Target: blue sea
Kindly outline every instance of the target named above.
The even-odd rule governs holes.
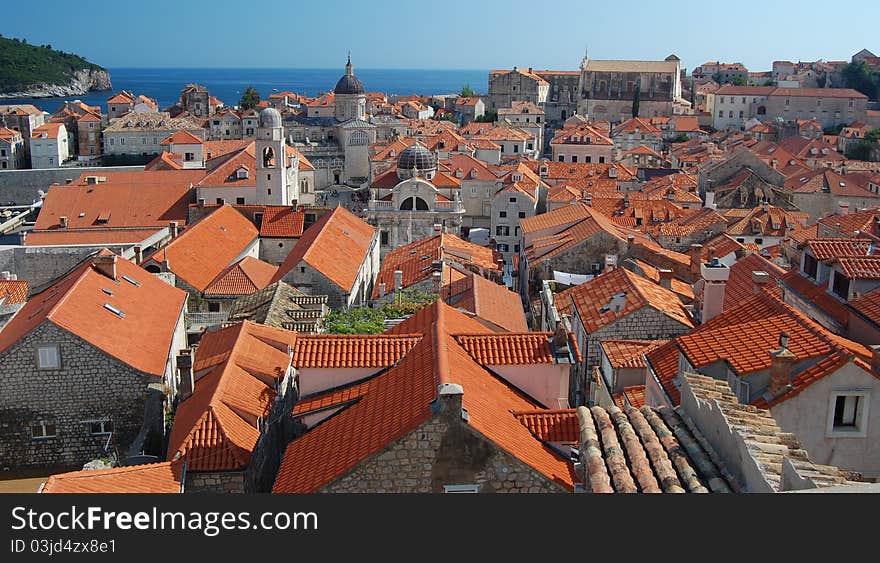
[[[108,68],[114,92],[124,89],[156,99],[161,109],[177,102],[182,88],[189,83],[197,83],[206,86],[211,94],[230,106],[237,104],[244,89],[251,84],[265,98],[275,91],[290,91],[312,96],[332,90],[338,80],[344,73],[344,69],[239,69],[227,68],[196,69]],[[475,92],[486,92],[488,88],[488,71],[476,70],[355,69],[355,73],[369,92],[383,92],[389,95],[404,95],[417,94],[426,95],[456,93],[467,83]],[[111,92],[91,92],[84,95],[65,98],[31,98],[11,100],[0,99],[0,104],[19,103],[30,103],[43,110],[52,113],[66,100],[80,100],[89,105],[99,105],[105,111],[105,103]]]

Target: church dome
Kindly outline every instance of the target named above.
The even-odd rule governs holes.
[[[275,108],[266,108],[261,111],[259,115],[259,124],[261,128],[278,128],[282,127],[282,121],[281,114]]]
[[[402,170],[409,171],[415,169],[421,171],[431,170],[436,169],[437,165],[434,154],[421,144],[417,142],[404,149],[400,154],[398,160],[398,170]]]
[[[364,87],[360,80],[353,74],[353,68],[351,62],[350,55],[346,67],[346,74],[340,78],[335,87],[334,92],[337,95],[361,95],[365,93]]]

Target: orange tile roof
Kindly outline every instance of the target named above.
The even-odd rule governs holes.
[[[506,333],[486,335],[455,335],[458,344],[478,363],[485,366],[498,365],[515,365],[553,363],[554,358],[550,343],[553,333]]]
[[[648,121],[641,118],[635,117],[636,118],[631,118],[617,125],[611,132],[612,137],[624,133],[635,133],[637,132],[657,135],[661,134],[661,130]]]
[[[302,236],[304,228],[304,212],[298,211],[293,207],[289,206],[265,206],[263,213],[263,218],[260,228],[260,237],[296,238]]]
[[[147,374],[159,377],[164,376],[173,338],[186,298],[184,292],[160,280],[123,258],[116,259],[117,282],[99,272],[93,265],[94,257],[90,257],[68,274],[40,293],[33,295],[0,332],[0,355],[46,321],[76,336],[133,368]],[[124,313],[124,319],[107,308],[106,303]],[[111,252],[105,249],[98,252],[97,256],[112,256]],[[123,276],[133,280],[137,284],[124,280]]]
[[[100,176],[108,179],[97,184],[87,184],[86,177],[96,174],[83,171],[77,183],[61,186],[50,186],[33,231],[28,237],[29,244],[35,244],[33,237],[42,231],[69,233],[78,230],[108,231],[114,229],[122,229],[154,227],[167,227],[170,221],[177,221],[180,226],[185,226],[187,219],[187,207],[192,197],[191,184],[204,172],[200,171],[158,171],[148,172],[139,171],[135,172],[102,172]],[[68,229],[61,229],[59,222],[62,216],[67,217]],[[98,222],[99,217],[106,218],[106,222]]]
[[[374,228],[342,207],[337,207],[308,228],[281,266],[272,283],[280,280],[289,272],[304,261],[342,289],[349,290],[354,286],[360,268],[373,243],[376,232]]]
[[[751,403],[758,408],[768,409],[797,395],[814,383],[834,373],[852,360],[852,357],[842,353],[833,353],[818,362],[812,366],[795,375],[791,382],[791,387],[780,395],[771,399],[762,396]]]
[[[255,143],[251,142],[235,151],[221,156],[212,158],[211,162],[213,167],[198,182],[198,186],[225,187],[256,186],[256,177],[249,173],[245,178],[239,178],[237,173],[239,169],[252,170],[256,169]]]
[[[37,139],[41,138],[44,133],[47,138],[57,139],[60,134],[60,129],[63,124],[61,123],[52,123],[50,122],[38,127],[32,131],[31,139]]]
[[[725,287],[723,310],[734,307],[755,293],[754,289],[755,285],[752,278],[752,272],[757,271],[765,272],[770,276],[767,284],[769,290],[777,291],[776,282],[787,273],[784,269],[757,254],[749,254],[735,262],[730,268],[730,275]]]
[[[852,280],[862,279],[880,279],[880,256],[872,256],[861,257],[839,257],[829,262],[839,264],[845,276]]]
[[[582,125],[575,127],[571,127],[558,130],[551,141],[551,145],[556,144],[578,144],[603,145],[613,145],[613,141],[604,133],[588,125]],[[589,144],[585,139],[589,138]]]
[[[276,395],[275,384],[286,372],[290,364],[287,348],[295,343],[296,333],[252,323],[246,321],[218,331],[206,333],[196,353],[195,371],[210,370],[197,380],[193,394],[178,405],[169,441],[168,460],[184,459],[187,463],[188,471],[207,471],[240,470],[246,468],[260,435],[258,419],[267,416]]]
[[[591,333],[645,307],[651,307],[666,315],[676,322],[689,327],[693,327],[693,321],[677,296],[672,292],[640,276],[622,268],[617,268],[610,272],[600,275],[593,279],[573,288],[569,296],[587,332]],[[601,312],[613,296],[626,291],[623,308],[617,313],[611,311]]]
[[[673,277],[670,285],[672,290],[679,298],[685,302],[693,301],[694,297],[694,293],[691,284],[674,277]],[[638,269],[643,276],[655,283],[660,284],[660,270],[656,267],[642,260],[630,258],[638,267]]]
[[[250,256],[246,256],[220,273],[205,289],[203,293],[207,296],[217,296],[248,295],[266,287],[277,271],[278,267]]]
[[[441,294],[447,303],[459,309],[463,309],[500,328],[512,332],[526,332],[528,328],[520,296],[503,285],[491,281],[475,273],[470,273],[466,277],[446,285],[441,289]]]
[[[613,369],[618,369],[622,368],[629,369],[646,368],[647,364],[644,359],[644,355],[669,342],[668,340],[602,340],[600,344]]]
[[[84,470],[52,475],[48,479],[42,489],[41,493],[153,493],[183,493],[182,472],[183,467],[182,463],[162,462],[132,466],[125,466],[94,470]]]
[[[880,325],[880,289],[876,289],[849,301],[851,308],[863,317],[875,324]]]
[[[500,255],[491,249],[474,244],[448,233],[442,233],[397,248],[385,255],[373,290],[373,299],[379,298],[379,284],[384,282],[387,294],[394,290],[394,272],[400,270],[403,274],[402,287],[406,288],[433,277],[432,263],[439,260],[445,263],[459,264],[464,267],[472,266],[482,270],[497,272],[500,276],[501,268],[499,263]]]
[[[674,341],[669,341],[668,343],[652,350],[645,354],[646,359],[663,389],[669,397],[673,405],[678,405],[680,402],[680,391],[674,380],[678,375],[680,351]]]
[[[189,145],[196,144],[204,144],[204,140],[185,130],[180,130],[171,135],[160,142],[160,145],[175,144]]]
[[[618,404],[619,408],[624,408],[627,404],[633,408],[639,409],[645,405],[646,398],[645,395],[646,385],[638,385],[634,386],[625,387],[620,395],[627,400],[621,401],[624,405]]]
[[[790,212],[778,207],[770,206],[761,206],[753,209],[738,221],[728,227],[727,233],[733,236],[742,235],[784,236],[792,229],[806,225],[808,217],[807,213]]]
[[[810,302],[827,315],[842,325],[846,325],[848,321],[848,314],[844,305],[827,291],[828,283],[819,285],[811,281],[794,269],[779,278],[786,288]]]
[[[726,225],[726,219],[715,210],[708,208],[704,208],[694,213],[685,215],[671,222],[660,225],[659,232],[660,236],[669,236],[673,237],[688,236],[692,234],[709,228],[716,225]]]
[[[108,104],[130,104],[134,102],[134,98],[127,92],[123,91],[112,95],[107,101]]]
[[[363,397],[369,389],[367,383],[358,384],[358,385],[331,390],[327,392],[304,398],[296,402],[292,411],[292,415],[296,417],[315,412],[330,409],[336,407],[341,407],[354,402]]]
[[[868,256],[869,251],[873,245],[870,241],[861,239],[817,239],[807,240],[807,247],[816,259],[822,261],[843,256]]]
[[[232,262],[257,240],[259,233],[252,223],[229,205],[223,205],[215,211],[189,227],[180,235],[145,259],[144,262],[154,261],[159,264],[167,260],[170,271],[198,291],[204,291]]]
[[[27,300],[29,285],[28,281],[20,280],[0,280],[0,305],[10,305],[22,303]]]
[[[468,426],[507,453],[567,490],[572,490],[577,478],[570,463],[535,438],[511,413],[536,410],[536,404],[479,365],[458,344],[452,335],[488,333],[489,329],[437,300],[390,331],[397,335],[419,333],[426,336],[396,365],[362,384],[367,387],[358,401],[291,442],[284,455],[273,490],[278,493],[315,492],[344,475],[366,459],[382,451],[391,443],[412,431],[432,416],[431,403],[436,400],[438,383],[456,383],[464,388],[462,403],[468,414]]]
[[[292,365],[298,368],[344,368],[389,367],[398,363],[422,338],[422,334],[404,335],[309,335],[303,334],[298,336],[293,358]]]
[[[530,431],[534,437],[542,442],[557,442],[577,444],[579,440],[579,426],[577,416],[573,410],[533,410],[535,411],[515,412],[514,417]]]

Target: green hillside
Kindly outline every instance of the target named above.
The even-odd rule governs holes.
[[[73,72],[84,69],[97,70],[106,70],[74,54],[53,50],[50,45],[40,46],[29,45],[23,40],[0,37],[0,93],[23,91],[32,85],[45,83],[56,85],[64,85],[70,82]]]

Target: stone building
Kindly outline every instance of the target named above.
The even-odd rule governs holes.
[[[577,113],[577,104],[579,97],[579,89],[580,71],[535,70],[534,73],[548,83],[548,90],[546,100],[541,107],[545,113],[546,119],[550,126],[558,129],[564,121]]]
[[[583,404],[593,400],[588,376],[601,362],[601,342],[605,340],[640,340],[669,338],[690,332],[694,326],[692,318],[676,294],[662,286],[623,268],[617,268],[591,280],[555,295],[556,309],[563,318],[569,315],[571,328],[582,354],[582,362],[578,370],[578,376],[571,381],[570,397],[573,404]]]
[[[204,139],[205,131],[197,122],[190,118],[172,118],[166,111],[156,113],[129,113],[117,119],[104,129],[104,154],[108,156],[149,157],[158,155],[162,152],[161,141],[179,131],[184,131]]]
[[[612,163],[614,145],[607,132],[598,130],[590,125],[579,125],[565,128],[557,131],[550,143],[551,153],[551,159],[555,162],[582,163]]]
[[[54,466],[80,466],[93,458],[114,455],[120,458],[140,454],[162,455],[165,409],[178,393],[176,353],[186,345],[184,326],[186,294],[104,249],[90,258],[42,292],[36,293],[0,332],[0,459],[3,467]]]
[[[491,200],[490,231],[490,238],[495,241],[497,251],[501,254],[506,265],[512,265],[514,256],[519,255],[521,239],[521,222],[526,219],[535,216],[542,188],[546,191],[546,186],[537,175],[526,166],[521,165],[501,179],[503,187],[495,192]]]
[[[449,179],[445,174],[438,174],[436,156],[420,143],[416,142],[400,152],[395,171],[385,173],[395,175],[393,188],[382,187],[381,177],[373,183],[372,197],[365,212],[368,223],[379,228],[381,245],[384,251],[434,235],[436,228],[454,234],[460,232],[465,211],[460,199],[460,182],[453,180],[450,185],[443,186],[439,181]]]
[[[281,265],[271,282],[283,281],[310,295],[328,295],[328,305],[333,309],[364,305],[369,300],[379,269],[380,256],[378,231],[342,207],[337,207],[308,228]]]
[[[673,115],[677,106],[686,103],[681,97],[681,69],[680,60],[673,54],[663,61],[642,61],[596,60],[585,57],[581,63],[579,89],[578,113],[594,121],[601,120],[608,120],[615,123],[623,121],[631,117],[634,97],[637,85],[640,93],[640,115],[645,117]]]
[[[315,168],[316,189],[323,189],[333,185],[349,185],[359,188],[368,181],[370,175],[369,160],[369,146],[377,141],[377,127],[368,121],[366,110],[367,101],[364,86],[355,74],[349,57],[344,75],[339,79],[333,91],[319,98],[320,106],[307,105],[305,112],[290,115],[284,119],[285,134],[292,139],[294,146],[311,161]]]
[[[179,105],[182,110],[198,118],[202,118],[210,116],[213,112],[211,106],[211,97],[206,87],[195,84],[189,84],[183,88],[180,94]]]
[[[543,78],[534,73],[532,68],[525,70],[515,67],[511,70],[494,70],[489,72],[489,92],[487,98],[487,109],[496,110],[500,108],[511,107],[512,103],[516,101],[530,102],[539,106],[546,102],[549,91],[549,83]]]
[[[4,127],[0,127],[0,169],[5,170],[24,169],[29,165],[28,156],[28,151],[24,140],[20,132],[15,130]]]
[[[57,168],[70,158],[70,139],[66,128],[63,123],[47,123],[35,129],[30,138],[30,150],[31,168]]]
[[[27,140],[30,139],[34,130],[46,123],[46,114],[31,104],[14,104],[12,105],[0,105],[0,125],[19,132],[25,140],[25,151],[29,158],[30,152],[30,148]]]
[[[292,412],[302,431],[288,446],[272,491],[279,493],[340,492],[571,492],[576,478],[566,454],[534,437],[516,416],[521,412],[540,410],[539,403],[552,408],[567,404],[564,395],[569,369],[578,356],[568,335],[547,333],[499,334],[440,301],[416,313],[385,335],[315,339],[311,355],[332,358],[321,367],[339,367],[333,380],[322,378],[320,387],[307,387],[308,369],[300,368],[301,396]],[[337,352],[344,343],[349,351],[343,364]],[[366,428],[382,428],[381,432],[364,434]],[[373,341],[383,340],[382,352]]]

